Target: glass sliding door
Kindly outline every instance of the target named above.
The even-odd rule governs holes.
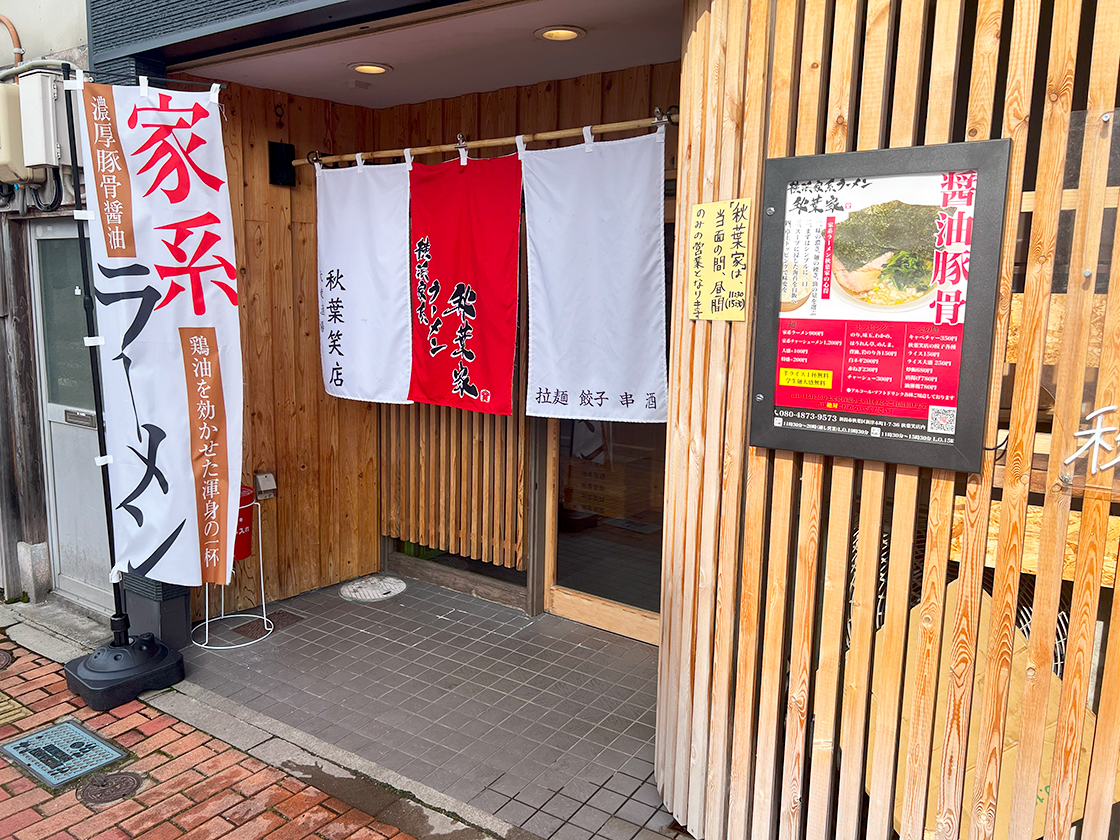
[[[546,559],[546,610],[649,643],[657,643],[660,596],[666,425],[560,420],[549,422],[549,481]]]

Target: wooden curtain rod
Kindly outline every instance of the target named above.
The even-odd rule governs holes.
[[[516,136],[506,137],[410,148],[410,152],[415,157],[429,154],[453,152],[462,149],[477,149],[516,145]],[[405,149],[395,149],[339,155],[321,156],[318,151],[309,152],[306,159],[295,159],[292,165],[303,166],[318,163],[354,162],[360,153],[362,160],[372,160],[403,157]],[[654,118],[648,118],[591,126],[591,133],[596,134],[612,133],[677,123],[675,109],[665,116],[657,109]],[[532,133],[521,135],[526,143],[581,137],[584,129],[576,128]]]

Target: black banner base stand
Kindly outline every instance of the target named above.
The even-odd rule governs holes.
[[[129,620],[125,606],[122,583],[113,582],[114,612],[110,622],[113,638],[88,655],[71,660],[64,665],[67,687],[95,711],[106,711],[133,700],[143,692],[167,688],[186,678],[182,654],[147,632],[131,639],[128,633]],[[108,467],[104,459],[106,452],[103,393],[97,344],[90,344],[89,348],[97,427],[110,566],[114,569],[116,555]],[[90,261],[85,231],[81,221],[76,221],[77,237],[83,280],[83,297],[88,337],[98,336],[97,331]],[[72,97],[68,91],[64,94],[71,160],[78,161]],[[84,209],[77,165],[72,170],[75,212]],[[63,79],[69,80],[72,68],[70,64],[63,63]]]
[[[185,676],[183,657],[180,652],[168,646],[149,632],[132,639],[130,644],[119,647],[110,642],[104,644],[91,654],[71,660],[64,665],[67,686],[71,692],[81,697],[90,708],[96,711],[106,711],[133,700],[142,692],[167,688],[183,680]]]

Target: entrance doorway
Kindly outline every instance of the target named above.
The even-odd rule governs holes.
[[[663,520],[665,424],[549,420],[545,563],[545,608],[549,612],[648,643],[657,645],[661,578],[661,551]]]
[[[42,412],[48,513],[48,540],[54,591],[89,608],[111,614],[113,603],[108,577],[109,561],[100,471],[94,462],[98,452],[93,390],[88,351],[83,341],[86,331],[79,246],[74,221],[66,219],[36,222],[30,228],[30,247],[37,341],[40,394]]]

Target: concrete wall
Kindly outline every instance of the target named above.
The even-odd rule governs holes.
[[[0,0],[0,13],[10,19],[15,26],[25,50],[24,60],[47,57],[70,60],[82,66],[86,66],[87,29],[86,0],[4,0]],[[8,67],[13,63],[7,33],[0,29],[0,66]]]

